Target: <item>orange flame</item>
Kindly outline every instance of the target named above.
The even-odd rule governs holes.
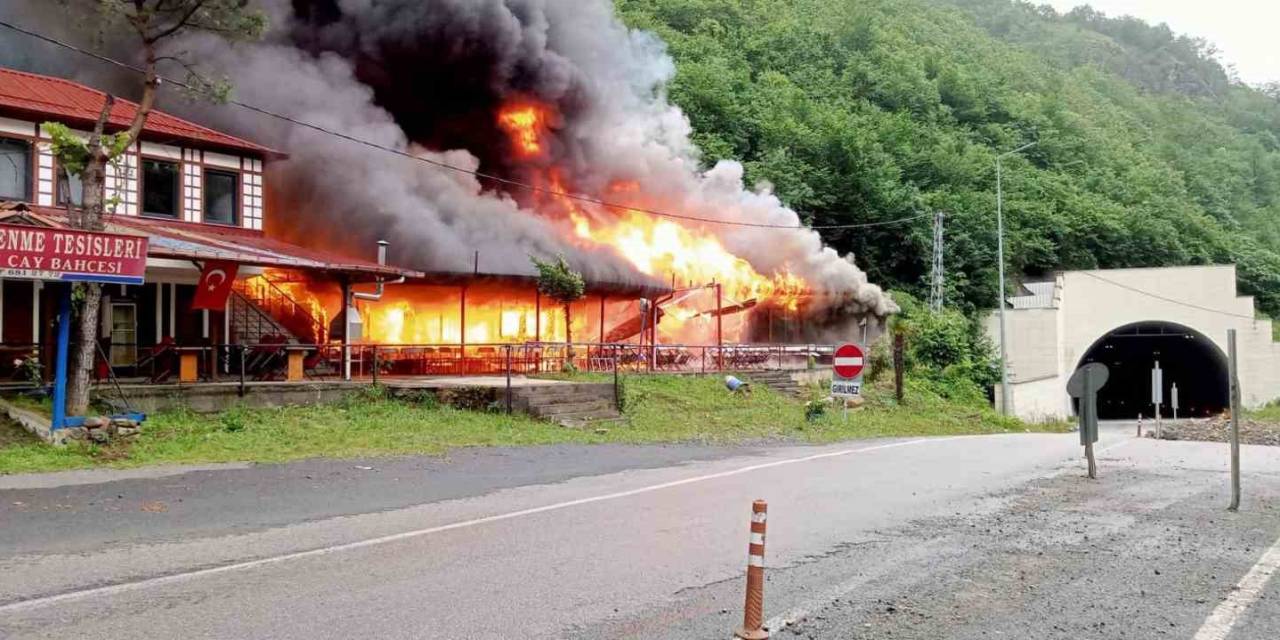
[[[611,247],[642,273],[661,279],[674,276],[678,285],[694,287],[719,284],[728,299],[725,304],[754,300],[760,303],[770,303],[794,311],[808,290],[806,282],[785,269],[769,277],[760,274],[745,260],[729,252],[717,237],[704,231],[689,228],[679,222],[632,209],[621,212],[597,211],[597,215],[589,215],[585,209],[596,205],[577,201],[565,195],[557,195],[558,204],[568,213],[576,238],[589,244]],[[569,194],[558,171],[551,170],[549,182],[558,194]],[[630,182],[612,185],[610,192],[635,194],[639,187]]]
[[[551,118],[549,109],[539,104],[528,102],[518,102],[501,110],[498,117],[498,124],[510,136],[514,150],[518,157],[525,158],[537,157],[543,155],[544,149],[543,137],[548,133]]]
[[[794,312],[808,292],[808,284],[785,268],[771,275],[761,274],[747,261],[731,253],[713,233],[677,220],[662,218],[637,209],[649,207],[655,199],[646,197],[637,181],[617,181],[607,187],[610,198],[624,198],[638,208],[622,211],[569,197],[571,192],[559,169],[536,170],[534,178],[539,184],[547,184],[554,193],[549,204],[566,214],[574,238],[583,245],[610,248],[632,264],[639,272],[663,280],[671,277],[677,286],[694,287],[720,285],[725,306],[747,302],[771,304]],[[518,100],[499,111],[498,124],[507,132],[518,158],[542,156],[550,129],[547,124],[553,111],[548,107],[529,100]],[[672,314],[673,324],[683,324],[699,312],[683,309]]]

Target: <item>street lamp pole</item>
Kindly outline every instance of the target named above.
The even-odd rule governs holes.
[[[999,288],[997,301],[999,318],[1001,385],[1001,415],[1009,415],[1009,390],[1005,302],[1006,288],[1005,272],[1002,177],[1002,162],[1004,158],[1021,152],[1038,144],[1038,142],[1032,142],[996,156],[997,197],[997,231]]]

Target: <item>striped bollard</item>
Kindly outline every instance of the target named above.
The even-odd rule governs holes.
[[[769,634],[763,627],[764,585],[764,555],[767,512],[767,503],[762,500],[755,500],[752,506],[752,515],[750,528],[751,534],[750,538],[743,626],[735,632],[735,637],[745,640],[768,640]]]

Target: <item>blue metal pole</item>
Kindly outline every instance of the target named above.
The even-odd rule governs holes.
[[[60,295],[58,319],[58,328],[57,343],[55,355],[55,368],[52,430],[57,430],[63,428],[66,422],[66,403],[67,369],[70,333],[72,285],[64,284]]]

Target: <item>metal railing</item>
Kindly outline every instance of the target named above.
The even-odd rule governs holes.
[[[585,343],[459,344],[329,345],[264,342],[253,344],[181,344],[168,340],[156,345],[114,344],[110,347],[127,347],[138,356],[135,362],[109,366],[101,356],[95,370],[95,380],[104,381],[112,374],[126,383],[179,384],[186,382],[259,382],[288,380],[291,352],[300,359],[302,380],[344,380],[344,350],[349,350],[352,379],[377,381],[382,378],[435,376],[492,376],[552,374],[570,370],[595,373],[708,373],[720,371],[796,370],[831,364],[832,345],[652,345]],[[40,355],[38,345],[5,345],[0,345],[0,354]],[[194,357],[194,380],[181,380],[182,356]],[[18,373],[14,356],[4,362],[11,377]]]
[[[305,307],[267,278],[258,277],[263,286],[248,286],[246,281],[237,281],[234,287],[236,293],[275,320],[277,324],[292,334],[302,342],[311,344],[324,343],[327,338],[327,327]]]

